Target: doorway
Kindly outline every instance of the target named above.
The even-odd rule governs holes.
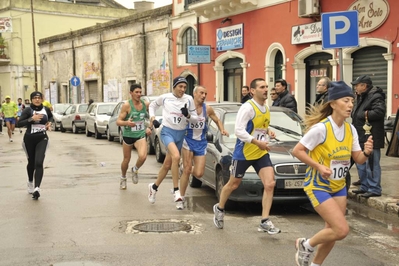
[[[223,65],[224,67],[224,94],[223,101],[241,102],[241,89],[243,85],[243,70],[240,64],[244,61],[240,58],[232,58],[234,59],[229,59],[225,61]]]
[[[316,101],[316,87],[317,83],[321,77],[325,77],[332,78],[332,67],[328,60],[332,59],[332,55],[327,53],[321,52],[323,53],[317,53],[310,56],[303,61],[306,63],[306,104],[311,105]]]

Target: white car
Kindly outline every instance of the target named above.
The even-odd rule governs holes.
[[[58,104],[53,104],[53,112],[52,110],[53,116],[52,127],[52,131],[57,131],[60,129],[61,121],[63,115],[65,111],[71,104],[65,103],[56,103]]]
[[[94,134],[96,139],[100,139],[104,135],[106,134],[107,127],[111,114],[118,103],[116,102],[107,102],[109,103],[101,102],[92,103],[87,110],[86,121],[86,126],[85,128],[86,136],[90,137]]]
[[[87,103],[83,103],[81,104],[72,104],[65,110],[64,114],[61,119],[61,121],[60,128],[61,132],[65,132],[67,130],[72,130],[73,133],[77,134],[81,130],[85,130],[85,121],[87,113],[86,112],[88,108],[88,104]]]

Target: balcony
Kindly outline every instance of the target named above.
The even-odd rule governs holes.
[[[185,0],[185,9],[191,10],[196,12],[198,16],[202,16],[206,18],[214,18],[218,17],[227,16],[238,11],[255,9],[258,4],[258,0]]]
[[[8,65],[10,62],[10,60],[6,53],[6,48],[7,46],[3,44],[0,44],[0,66],[4,65]]]

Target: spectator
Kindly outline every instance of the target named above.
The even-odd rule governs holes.
[[[316,88],[316,99],[313,105],[322,104],[328,101],[328,88],[330,87],[331,81],[328,77],[322,77],[318,82]]]
[[[89,99],[88,106],[89,106],[94,102],[93,99]]]
[[[275,102],[276,102],[275,106],[279,106],[288,108],[292,110],[297,113],[297,104],[296,100],[293,95],[290,94],[287,88],[287,84],[286,80],[282,79],[278,79],[275,83],[275,88],[278,95],[278,97]]]
[[[248,100],[252,98],[252,97],[249,91],[249,87],[247,86],[243,86],[242,89],[242,96],[241,103],[245,103]]]
[[[275,88],[273,87],[270,91],[270,95],[272,102],[272,106],[277,106],[277,101],[276,101],[278,97],[277,93]]]

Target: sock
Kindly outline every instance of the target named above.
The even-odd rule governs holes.
[[[180,190],[178,189],[180,188],[176,187],[172,190],[174,190],[174,192]]]
[[[224,209],[223,209],[218,206],[217,205],[217,209],[220,211],[224,212]]]
[[[156,192],[158,188],[158,186],[154,183],[152,187]]]
[[[136,172],[140,169],[139,168],[138,169],[136,165],[131,169],[135,172]]]
[[[320,266],[322,265],[318,264],[312,262],[310,266]]]
[[[263,218],[262,220],[261,218],[261,223],[264,223],[268,221],[270,219],[268,218]]]
[[[314,247],[312,247],[309,243],[309,239],[307,239],[303,244],[303,246],[307,249],[312,252],[314,251]]]
[[[126,176],[121,176],[121,179],[126,179]]]

